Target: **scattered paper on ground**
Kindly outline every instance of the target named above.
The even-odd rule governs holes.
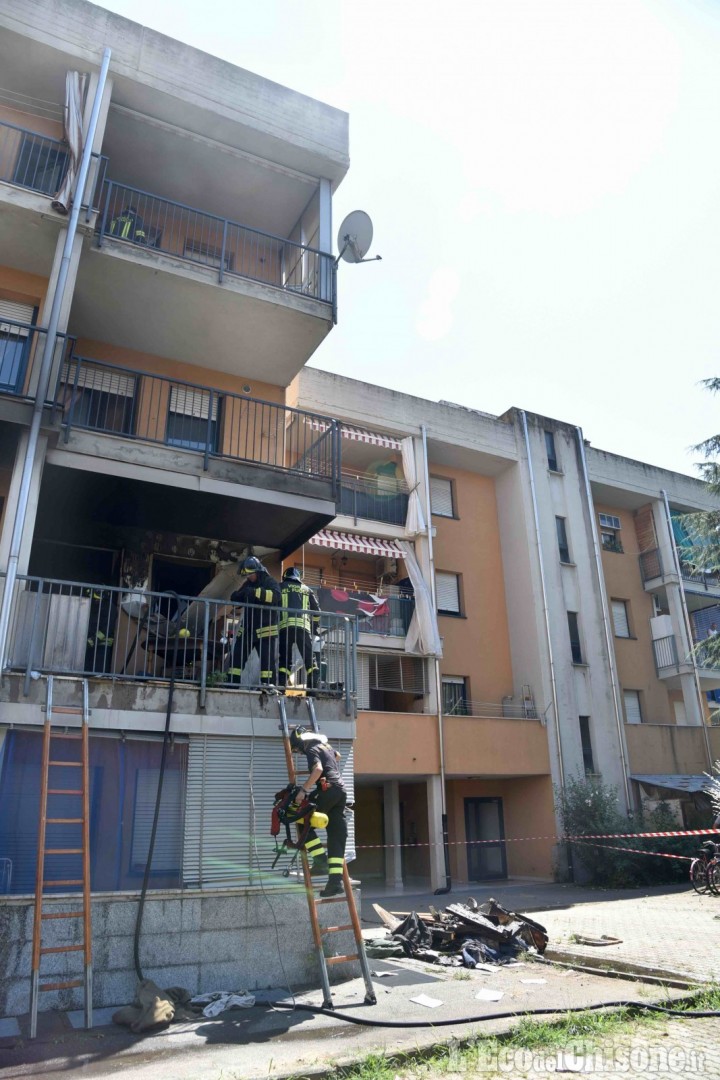
[[[500,1001],[503,996],[503,992],[483,988],[475,994],[476,1000],[493,1001],[493,1002]]]
[[[525,978],[520,980],[522,984],[528,984],[541,985],[545,984],[547,980],[543,978]]]
[[[416,997],[410,999],[410,1001],[424,1006],[430,1008],[434,1008],[444,1004],[441,1000],[433,998],[425,994],[421,994]]]

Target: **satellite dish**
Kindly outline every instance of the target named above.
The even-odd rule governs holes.
[[[367,212],[356,210],[347,215],[340,226],[338,234],[338,245],[339,253],[337,261],[341,258],[350,263],[359,263],[365,261],[365,256],[372,242],[373,234],[372,222]],[[382,257],[375,256],[376,261]]]

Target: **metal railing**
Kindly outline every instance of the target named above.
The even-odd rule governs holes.
[[[267,683],[311,687],[323,694],[344,700],[348,715],[353,711],[356,682],[355,620],[343,615],[321,612],[318,620],[308,621],[309,633],[302,625],[277,629],[288,617],[297,618],[297,609],[270,608],[218,600],[20,575],[15,582],[5,669],[23,674],[26,695],[32,680],[42,673],[138,682],[167,681],[174,672],[176,681],[199,687],[201,707],[208,689],[258,689]]]
[[[660,673],[670,668],[679,669],[679,662],[676,638],[673,634],[659,639],[653,639],[653,647],[655,663],[657,672]]]
[[[690,564],[680,560],[681,576],[683,580],[701,586],[706,591],[720,587],[720,576],[715,570],[694,570]]]
[[[415,608],[415,600],[412,594],[393,586],[379,583],[366,589],[359,587],[351,588],[343,584],[335,585],[325,581],[316,590],[321,607],[325,610],[335,610],[336,614],[345,614],[357,619],[358,633],[402,637],[406,637]]]
[[[340,503],[340,513],[357,519],[362,518],[405,527],[409,497],[407,484],[401,480],[389,480],[384,477],[371,477],[343,472],[341,476]]]
[[[153,194],[107,180],[105,184],[103,211],[99,227],[98,246],[102,246],[105,237],[123,241],[217,270],[220,283],[226,274],[254,280],[335,305],[335,279],[332,255]]]
[[[663,576],[663,566],[661,554],[659,549],[653,549],[640,553],[639,558],[641,577],[643,582],[659,578]]]
[[[505,719],[519,719],[541,721],[541,717],[534,706],[512,705],[508,703],[482,702],[461,698],[451,704],[446,703],[443,711],[446,716],[458,716],[472,718]]]
[[[64,178],[69,158],[68,146],[62,140],[39,134],[7,122],[0,120],[0,180],[47,195],[52,196],[57,192]]]
[[[340,444],[337,421],[287,406],[147,372],[96,361],[72,354],[60,370],[55,395],[55,408],[60,414],[66,443],[73,428],[98,431],[144,442],[155,443],[203,453],[205,470],[213,458],[246,462],[332,482],[335,499],[339,490]]]
[[[0,394],[7,394],[23,398],[30,398],[30,388],[33,366],[40,362],[45,345],[47,329],[30,324],[21,322],[11,322],[0,318]],[[75,339],[59,332],[56,336],[56,363],[71,352]]]

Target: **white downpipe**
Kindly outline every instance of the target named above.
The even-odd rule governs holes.
[[[681,567],[674,536],[669,502],[666,490],[662,489],[661,493],[665,511],[666,527],[668,531],[670,545],[673,556],[673,561],[679,584],[681,606],[687,639],[690,645],[690,654],[703,731],[709,771],[712,775],[714,762],[706,723],[704,718],[703,695],[699,678],[691,626],[683,584]]]
[[[559,777],[561,789],[565,788],[565,774],[563,758],[555,668],[550,625],[546,583],[543,560],[543,553],[535,482],[526,414],[524,410],[518,410],[521,420],[527,457],[536,546],[538,559],[543,611],[550,671],[552,701],[555,724]]]
[[[435,685],[438,725],[439,755],[441,790],[441,807],[443,838],[444,838],[447,819],[446,788],[444,734],[444,722],[442,702],[442,689],[439,657],[435,656],[434,661]],[[430,572],[431,597],[433,612],[437,613],[437,602],[432,524],[431,501],[428,458],[427,431],[424,423],[421,427],[426,504],[426,518]],[[446,887],[449,887],[450,880],[449,867],[446,867]]]
[[[614,652],[610,630],[610,615],[607,600],[600,548],[595,520],[594,508],[585,452],[583,433],[581,427],[576,428],[585,494],[593,545],[594,559],[601,605],[605,641],[612,686],[615,717],[619,743],[627,810],[633,810],[631,798],[628,763],[628,758],[623,721],[619,682],[616,669]]]
[[[105,47],[79,171],[56,286],[54,291],[26,448],[17,505],[15,514],[0,614],[0,675],[4,672],[11,607],[29,498],[34,462],[51,373],[60,313],[64,297],[77,227],[90,164],[92,151],[112,50]]]

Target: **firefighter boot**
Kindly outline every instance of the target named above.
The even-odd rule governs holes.
[[[310,872],[312,877],[327,876],[328,874],[328,862],[326,854],[318,854],[313,860]]]
[[[341,875],[337,874],[333,874],[328,877],[328,881],[319,895],[323,898],[327,898],[342,894],[344,890],[343,879]]]

